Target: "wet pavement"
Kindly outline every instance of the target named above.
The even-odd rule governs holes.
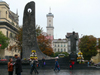
[[[61,70],[59,73],[58,71],[54,72],[52,68],[51,70],[39,70],[38,69],[39,73],[38,75],[94,75],[100,75],[100,70]],[[7,69],[0,69],[0,75],[8,75]],[[28,69],[23,69],[22,75],[30,75],[30,70]],[[32,75],[37,75],[33,73]],[[15,75],[15,74],[16,73],[12,74]]]

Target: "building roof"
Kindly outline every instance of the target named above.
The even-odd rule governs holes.
[[[49,17],[53,17],[55,16],[51,13],[49,13],[45,16]]]
[[[0,0],[0,5],[5,5],[9,10],[9,5],[4,1]]]
[[[15,12],[9,11],[9,18],[13,20],[17,25],[18,23],[18,16],[19,18],[18,14],[13,13]]]
[[[66,43],[68,41],[65,39],[55,39],[54,38],[53,43]]]

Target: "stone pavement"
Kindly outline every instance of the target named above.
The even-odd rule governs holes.
[[[100,71],[98,70],[62,70],[59,72],[54,72],[52,68],[51,70],[39,70],[38,69],[39,73],[38,75],[100,75]],[[8,75],[7,69],[0,69],[0,75]],[[22,75],[31,75],[29,74],[30,70],[28,69],[23,69]],[[35,75],[34,72],[33,75]],[[14,73],[14,75],[15,75],[15,74]]]

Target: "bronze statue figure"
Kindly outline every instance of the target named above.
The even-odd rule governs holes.
[[[70,39],[71,49],[71,53],[74,52],[72,53],[76,53],[76,42],[78,39],[78,38],[75,34],[75,32],[73,32],[73,34],[68,37],[67,35],[66,38]]]

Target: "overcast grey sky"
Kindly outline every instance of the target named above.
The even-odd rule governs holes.
[[[51,11],[54,15],[54,38],[63,38],[61,39],[65,38],[66,33],[68,32],[72,32],[74,30],[76,32],[78,32],[80,37],[81,37],[81,34],[86,35],[93,35],[98,38],[100,37],[100,0],[34,0],[36,4],[36,24],[41,25],[39,26],[43,27],[43,29],[46,33],[47,20],[46,15],[49,11],[49,7],[51,7]],[[13,12],[16,12],[16,9],[18,9],[19,17],[19,25],[22,25],[23,19],[23,11],[26,4],[32,0],[2,0],[5,1],[9,4],[10,8]]]

